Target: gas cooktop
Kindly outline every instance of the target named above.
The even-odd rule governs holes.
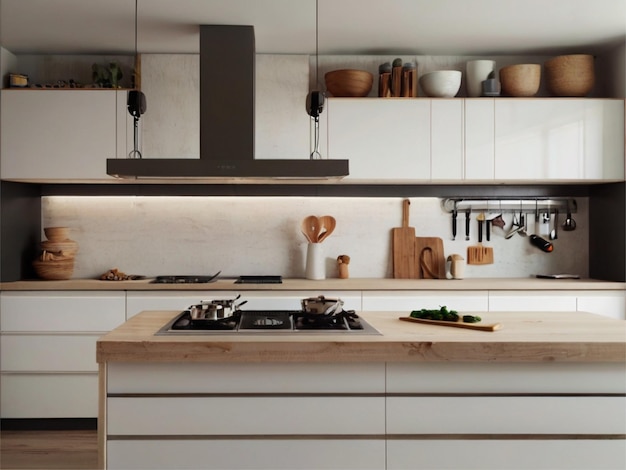
[[[236,311],[231,316],[211,320],[203,319],[193,319],[190,310],[185,310],[159,330],[155,335],[193,335],[238,334],[326,334],[379,335],[380,333],[352,310],[344,310],[330,316],[306,312],[301,310],[292,311],[286,310],[262,310]]]

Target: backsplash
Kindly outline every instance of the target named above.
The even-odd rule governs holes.
[[[67,226],[71,228],[71,238],[79,243],[73,278],[95,278],[112,267],[127,273],[150,276],[169,274],[212,274],[220,270],[225,277],[246,274],[279,274],[289,278],[303,278],[307,243],[300,230],[300,222],[308,215],[333,215],[338,222],[334,233],[321,244],[326,260],[326,278],[338,278],[336,260],[339,255],[349,255],[351,259],[349,267],[350,278],[392,278],[392,228],[401,226],[402,198],[258,197],[118,197],[48,196],[42,198],[42,226]],[[495,263],[490,265],[467,265],[465,278],[526,277],[541,273],[574,273],[588,278],[588,199],[577,197],[578,209],[574,216],[578,228],[570,233],[560,230],[552,253],[547,254],[530,245],[528,239],[517,235],[506,241],[502,229],[493,228],[490,242],[483,243],[494,248]],[[471,241],[464,241],[464,214],[459,214],[457,240],[451,240],[451,216],[441,208],[441,198],[410,198],[410,226],[415,227],[417,236],[442,237],[446,256],[457,252],[467,259],[467,247],[477,245],[477,223],[472,213]],[[534,216],[528,218],[528,232],[534,233]],[[510,227],[512,214],[505,214],[505,231]]]

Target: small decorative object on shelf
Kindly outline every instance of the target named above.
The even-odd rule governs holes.
[[[120,88],[120,82],[123,76],[122,70],[118,63],[112,62],[106,67],[94,63],[92,66],[92,79],[95,85],[102,88]]]
[[[349,278],[349,271],[348,266],[350,262],[350,257],[347,255],[341,255],[337,257],[338,274],[340,279],[345,279]]]
[[[13,88],[23,88],[28,87],[28,76],[24,74],[10,74],[9,77],[9,86]]]

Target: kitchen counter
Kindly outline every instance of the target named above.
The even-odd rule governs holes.
[[[233,279],[221,279],[211,283],[197,284],[161,284],[151,283],[149,279],[126,281],[104,281],[93,279],[76,279],[56,281],[28,280],[0,283],[0,291],[107,291],[236,291],[286,291],[290,290],[303,291],[319,290],[330,291],[336,290],[347,291],[354,290],[363,291],[372,290],[403,291],[430,291],[515,290],[626,290],[626,283],[586,279],[565,280],[528,278],[478,278],[459,280],[399,279],[350,278],[345,279],[308,280],[304,279],[284,279],[282,284],[235,284]]]
[[[407,313],[391,312],[361,312],[361,316],[382,334],[352,336],[348,334],[234,334],[178,336],[155,336],[156,332],[179,313],[175,311],[143,311],[100,339],[97,344],[97,359],[98,363],[115,362],[227,362],[231,363],[294,362],[477,362],[626,362],[626,322],[583,312],[489,312],[480,314],[483,324],[500,323],[502,328],[494,332],[473,331],[464,329],[404,322],[397,319]]]

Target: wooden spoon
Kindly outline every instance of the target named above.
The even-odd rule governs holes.
[[[301,224],[301,229],[303,233],[307,239],[310,243],[318,243],[318,238],[320,230],[322,226],[319,218],[311,215],[306,217]]]
[[[318,238],[318,242],[321,242],[331,235],[334,230],[336,226],[336,221],[334,217],[330,216],[322,216],[320,219],[321,226],[323,227],[324,231],[320,233]]]

